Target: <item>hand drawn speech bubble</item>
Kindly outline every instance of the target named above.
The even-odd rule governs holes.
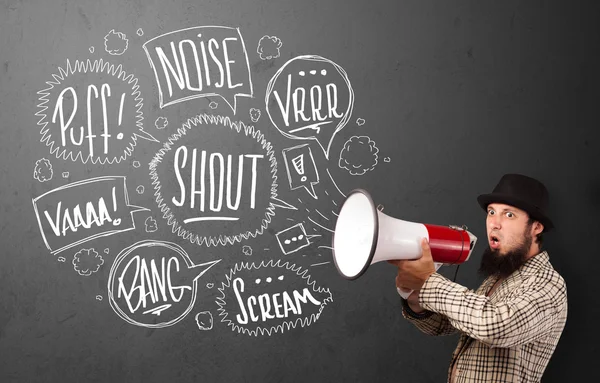
[[[259,264],[245,262],[237,263],[227,276],[220,289],[221,296],[216,300],[221,321],[225,323],[235,331],[249,335],[269,335],[299,326],[303,327],[308,326],[318,320],[324,308],[328,303],[333,301],[330,289],[316,286],[316,282],[311,280],[307,270],[288,262],[270,260]],[[257,270],[267,278],[257,279],[254,274]]]
[[[334,136],[347,124],[352,112],[354,100],[354,92],[346,72],[339,65],[328,59],[318,56],[306,55],[296,57],[285,63],[276,73],[268,83],[265,100],[267,112],[273,124],[284,136],[294,139],[316,140],[328,158],[330,149]]]
[[[218,26],[199,26],[170,32],[156,37],[142,44],[155,75],[159,93],[159,102],[161,108],[181,102],[202,97],[221,96],[236,113],[236,96],[252,97],[253,91],[247,53],[242,36],[238,28]]]
[[[134,212],[150,210],[142,207],[130,205],[124,176],[104,176],[71,183],[45,193],[32,200],[34,209],[42,237],[47,248],[54,254],[93,239],[127,231],[135,229]]]
[[[118,163],[131,155],[140,138],[156,142],[155,138],[144,130],[142,109],[143,103],[137,77],[125,72],[121,63],[117,66],[101,59],[92,61],[88,58],[85,62],[77,60],[73,63],[67,59],[66,69],[58,67],[58,73],[52,75],[53,80],[46,82],[48,88],[38,91],[38,111],[34,114],[40,118],[37,124],[41,127],[41,141],[49,147],[50,153],[65,160],[99,163]]]
[[[319,176],[309,144],[303,144],[294,147],[283,149],[282,153],[285,161],[287,173],[290,189],[293,190],[304,187],[306,190],[313,198],[317,199],[316,193],[314,189],[314,185],[319,183]]]
[[[146,328],[161,328],[170,326],[182,320],[192,309],[196,301],[198,279],[220,260],[212,261],[196,265],[191,260],[183,248],[176,244],[164,241],[145,240],[136,243],[122,250],[116,258],[110,271],[108,283],[109,302],[114,312],[128,323]]]
[[[271,144],[258,129],[240,122],[232,122],[229,117],[202,114],[189,119],[169,138],[155,155],[149,165],[155,199],[163,217],[172,228],[173,232],[192,243],[209,246],[230,245],[262,234],[270,223],[277,207],[296,210],[296,208],[279,199],[277,192],[277,161]]]

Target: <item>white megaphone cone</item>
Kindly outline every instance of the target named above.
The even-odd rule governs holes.
[[[434,262],[437,270],[442,264],[459,264],[468,260],[478,239],[463,227],[433,225],[411,222],[387,216],[376,208],[368,192],[361,189],[355,189],[348,196],[342,205],[339,212],[332,241],[332,251],[335,264],[338,271],[344,278],[353,280],[361,276],[371,264],[381,261],[390,260],[404,260],[417,259],[423,256],[420,243],[422,238],[428,239]],[[399,290],[400,294],[406,299],[412,291]]]

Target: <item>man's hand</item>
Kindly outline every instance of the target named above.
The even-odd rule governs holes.
[[[389,260],[388,262],[397,266],[398,268],[398,273],[396,279],[396,285],[401,288],[418,291],[420,290],[426,280],[436,271],[431,252],[427,239],[423,238],[421,242],[422,254],[421,258],[414,260]]]

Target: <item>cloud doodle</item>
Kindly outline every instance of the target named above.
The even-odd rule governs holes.
[[[113,28],[104,38],[104,43],[106,52],[112,55],[121,55],[127,50],[128,46],[128,40],[124,34],[120,32],[115,32]]]
[[[277,58],[281,55],[279,49],[280,49],[282,45],[282,41],[275,36],[270,36],[264,35],[260,40],[258,44],[257,52],[262,60]]]
[[[77,271],[79,275],[85,276],[89,276],[99,270],[100,266],[104,264],[104,260],[101,255],[96,252],[94,248],[88,249],[83,249],[75,254],[72,262],[75,271]]]
[[[48,159],[43,158],[36,161],[35,166],[34,173],[33,177],[40,182],[45,182],[51,180],[53,176],[53,171],[51,163]]]
[[[340,168],[345,169],[352,175],[362,175],[369,171],[374,169],[378,161],[378,155],[379,149],[376,147],[375,142],[366,136],[353,136],[345,143],[343,148],[340,153],[339,166]]]

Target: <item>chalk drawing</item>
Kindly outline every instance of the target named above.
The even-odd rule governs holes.
[[[245,255],[250,256],[252,255],[252,248],[250,246],[246,245],[244,245],[242,249],[242,253]]]
[[[69,176],[69,172],[62,172],[62,177],[64,178],[68,178]]]
[[[189,119],[164,143],[162,148],[156,153],[149,166],[155,199],[163,217],[172,228],[173,232],[192,243],[209,246],[228,245],[261,235],[268,226],[275,213],[275,207],[297,210],[295,207],[279,199],[277,193],[277,163],[272,146],[260,131],[241,122],[234,123],[227,117],[203,114]],[[195,224],[205,221],[240,221],[240,216],[238,210],[242,201],[251,209],[256,209],[256,183],[258,162],[268,160],[270,191],[263,218],[260,222],[260,227],[247,229],[236,233],[240,225],[231,225],[232,234],[208,235],[203,231],[197,231]],[[201,148],[189,148],[178,141],[193,131],[195,135],[208,129],[218,129],[241,135],[259,144],[263,151],[261,154],[241,154],[236,158],[218,153],[211,153]],[[158,168],[167,155],[174,156],[173,169],[177,177],[177,185],[165,185],[161,183]],[[237,191],[234,195],[236,201],[232,202],[232,183],[231,176],[224,177],[227,168],[231,169],[233,160],[238,163],[238,172]],[[243,225],[258,225],[255,221]],[[241,190],[245,186],[246,193],[242,196]],[[186,178],[181,174],[192,174]],[[197,195],[201,197],[198,203]]]
[[[137,29],[136,33],[138,36],[142,36],[144,33],[142,29],[143,28],[138,28],[138,31]]]
[[[286,229],[276,233],[276,237],[279,244],[280,248],[285,255],[287,255],[295,252],[312,244],[308,240],[303,224],[299,223]]]
[[[245,262],[238,263],[232,268],[219,289],[221,295],[216,301],[221,322],[225,323],[235,332],[253,336],[264,335],[270,336],[276,333],[282,333],[297,327],[307,327],[316,322],[320,317],[325,307],[329,302],[333,302],[333,298],[329,289],[317,286],[315,281],[311,280],[308,270],[287,262],[270,260],[261,262],[260,264]],[[275,279],[268,277],[271,282],[263,283],[247,283],[251,280],[255,280],[252,276],[258,269],[263,275],[269,272]],[[281,283],[285,274],[287,284]],[[289,283],[296,287],[290,289]]]
[[[335,135],[347,124],[352,112],[354,100],[354,93],[346,72],[339,65],[328,59],[318,56],[307,55],[293,58],[284,64],[271,79],[268,84],[265,99],[267,113],[273,124],[285,137],[293,139],[316,140],[327,158]]]
[[[364,119],[360,118],[359,117],[356,121],[357,125],[360,126],[364,125],[365,121]]]
[[[117,67],[101,59],[92,61],[89,59],[85,61],[67,61],[65,69],[58,67],[58,73],[52,75],[53,80],[46,82],[48,87],[36,93],[39,95],[36,116],[40,117],[37,123],[40,127],[41,141],[57,159],[106,164],[118,163],[131,155],[140,138],[155,142],[159,142],[143,129],[143,99],[140,92],[137,78],[132,74],[127,74],[120,63]],[[92,115],[102,114],[101,134],[97,134],[98,128],[92,125]],[[79,74],[84,74],[87,83],[82,83]]]
[[[214,96],[222,97],[235,114],[237,97],[252,97],[253,90],[247,53],[242,36],[238,28],[218,26],[198,26],[167,33],[156,37],[142,44],[150,64],[154,72],[159,94],[159,103],[161,108],[181,102],[203,97]]]
[[[145,230],[147,233],[151,233],[157,231],[158,229],[156,219],[155,221],[152,217],[148,217],[145,221]]]
[[[212,314],[208,311],[204,311],[196,314],[195,318],[197,326],[198,326],[199,330],[208,331],[206,330],[211,330],[213,327],[213,319]]]
[[[145,190],[144,186],[142,185],[138,185],[136,188],[136,192],[139,194],[143,194]]]
[[[135,168],[139,168],[141,166],[139,161],[135,160],[137,161],[133,161],[132,164],[132,166]]]
[[[265,35],[260,39],[258,44],[257,51],[261,60],[265,60],[269,59],[278,58],[280,55],[280,48],[282,47],[282,43],[280,39],[275,36],[271,36]]]
[[[249,112],[252,122],[257,123],[261,116],[261,112],[260,110],[255,108],[251,108]]]
[[[319,176],[312,152],[308,143],[294,147],[287,148],[282,151],[286,167],[289,184],[291,190],[295,190],[302,187],[315,199],[318,199],[313,186],[319,183]]]
[[[96,295],[96,299],[99,301],[102,301],[103,299],[104,298],[100,295]]]
[[[63,257],[58,257],[57,261],[58,260],[60,262],[64,262],[67,260]]]
[[[88,249],[82,249],[75,254],[72,262],[74,269],[79,275],[84,276],[89,276],[98,271],[103,263],[104,265],[104,260],[101,255],[96,252],[94,248]]]
[[[371,140],[368,136],[352,136],[344,145],[340,153],[339,163],[339,167],[348,171],[352,175],[362,175],[369,171],[374,169],[378,162],[378,154],[379,150],[376,146],[375,142]]]
[[[168,121],[167,118],[163,117],[158,117],[155,121],[155,125],[156,129],[163,129],[168,125]]]
[[[192,309],[196,300],[198,289],[198,279],[220,260],[212,261],[196,265],[191,260],[183,248],[174,243],[155,240],[144,240],[136,243],[122,250],[116,258],[110,271],[108,283],[108,294],[111,307],[117,315],[130,324],[148,328],[162,328],[176,324],[183,319]]]
[[[51,164],[48,159],[43,158],[36,161],[34,169],[33,178],[40,182],[45,182],[51,180],[53,176],[53,169]]]
[[[32,199],[34,209],[42,237],[47,248],[54,254],[87,241],[135,229],[135,222],[133,218],[133,213],[141,211],[148,211],[149,209],[129,204],[128,194],[126,184],[126,177],[120,176],[111,177],[104,176],[71,183],[52,190]]]
[[[218,107],[218,103],[217,103],[214,101],[213,101],[209,103],[209,107],[212,109],[216,109]]]
[[[106,52],[112,55],[121,55],[127,50],[128,46],[128,40],[125,35],[121,32],[115,32],[113,28],[104,38],[104,43]]]
[[[388,163],[392,161],[391,160],[390,157],[385,157],[384,160],[384,162]]]

